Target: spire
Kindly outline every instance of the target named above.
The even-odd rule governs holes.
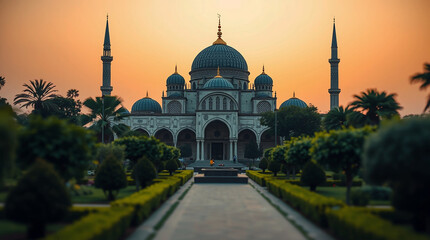
[[[335,18],[333,18],[333,29],[332,42],[332,46],[330,47],[334,48],[337,48],[337,42],[336,33],[335,22]]]
[[[177,64],[175,64],[175,70],[174,74],[178,74],[177,69]]]
[[[219,22],[217,36],[218,34],[218,39],[212,44],[215,45],[226,45],[226,42],[220,37],[222,36],[221,27],[220,19],[221,15],[219,14],[218,13]]]
[[[220,74],[219,65],[217,69],[217,75],[213,78],[222,78],[222,76]]]
[[[148,91],[146,91],[146,97],[144,98],[149,98],[148,93]]]
[[[265,68],[263,63],[262,72],[263,76],[265,73]]]
[[[293,98],[295,98],[295,91],[293,91]]]
[[[111,47],[110,41],[109,30],[108,21],[108,17],[107,15],[106,27],[105,31],[104,46],[104,50],[110,50],[110,45]]]

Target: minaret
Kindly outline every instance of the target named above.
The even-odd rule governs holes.
[[[103,83],[101,87],[102,95],[111,95],[111,90],[112,92],[113,88],[111,85],[111,60],[112,62],[113,58],[111,55],[109,30],[108,21],[108,16],[107,18],[105,34],[103,49],[103,56],[102,54],[101,59],[103,62]]]
[[[329,61],[331,68],[331,75],[330,88],[328,91],[330,95],[330,110],[334,109],[339,107],[339,94],[341,90],[339,88],[338,81],[339,83],[338,76],[338,65],[340,61],[340,59],[338,59],[338,51],[336,35],[335,23],[335,19],[333,19],[333,33],[332,38],[331,55],[331,59],[329,59]]]

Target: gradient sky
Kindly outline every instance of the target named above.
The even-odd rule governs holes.
[[[221,14],[223,39],[242,54],[248,63],[251,83],[260,74],[263,63],[267,72],[274,80],[274,89],[277,93],[278,106],[295,92],[297,97],[316,106],[323,113],[329,111],[330,68],[329,64],[333,17],[335,16],[340,60],[339,69],[340,105],[348,105],[353,99],[353,95],[370,88],[398,94],[397,99],[403,108],[401,115],[422,113],[428,92],[419,91],[418,86],[409,84],[410,75],[423,71],[423,64],[430,61],[430,1],[426,0],[324,0],[266,1],[246,0],[241,1],[227,0],[210,1],[206,0],[156,1],[129,0],[125,1],[101,0],[96,1],[80,0],[69,1],[47,0],[30,1],[18,0],[0,0],[0,75],[6,77],[6,86],[0,90],[0,95],[12,102],[14,96],[23,90],[22,85],[30,80],[41,79],[53,82],[62,96],[71,88],[79,89],[82,100],[88,97],[101,96],[100,87],[102,83],[102,67],[101,56],[107,12],[109,14],[110,35],[113,59],[112,74],[113,95],[120,96],[126,108],[131,109],[132,104],[149,92],[149,96],[161,103],[161,96],[167,77],[174,72],[174,65],[178,64],[178,72],[188,81],[193,59],[202,50],[216,40],[218,18],[217,13]]]

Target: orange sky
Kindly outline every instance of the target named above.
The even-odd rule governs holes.
[[[126,108],[130,109],[133,103],[144,96],[148,89],[150,97],[160,102],[166,78],[174,72],[174,65],[178,63],[178,72],[188,80],[193,58],[216,39],[217,25],[217,13],[221,14],[223,39],[242,54],[248,63],[251,83],[259,73],[263,64],[274,81],[274,89],[277,93],[278,106],[295,92],[297,97],[318,107],[321,113],[329,110],[329,97],[328,93],[330,70],[329,64],[333,16],[336,16],[336,23],[340,62],[339,66],[340,104],[345,105],[352,101],[352,95],[369,88],[375,88],[398,94],[397,99],[403,107],[402,115],[422,112],[428,92],[418,91],[419,85],[408,84],[410,76],[423,70],[423,64],[430,61],[430,0],[355,0],[351,1],[339,0],[256,1],[250,0],[237,1],[229,0],[210,1],[206,0],[156,1],[129,0],[125,1],[102,0],[96,1],[81,0],[67,1],[45,0],[32,1],[16,0],[0,0],[0,75],[6,77],[6,85],[0,92],[0,96],[8,98],[11,103],[14,96],[23,90],[22,84],[34,79],[42,79],[53,82],[62,96],[71,88],[79,89],[82,98],[99,96],[102,79],[102,64],[101,59],[106,13],[109,13],[110,35],[113,55],[112,76],[113,94],[122,97]]]

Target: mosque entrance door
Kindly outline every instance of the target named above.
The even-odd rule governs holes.
[[[211,158],[215,160],[223,160],[223,143],[212,143],[211,146]]]

